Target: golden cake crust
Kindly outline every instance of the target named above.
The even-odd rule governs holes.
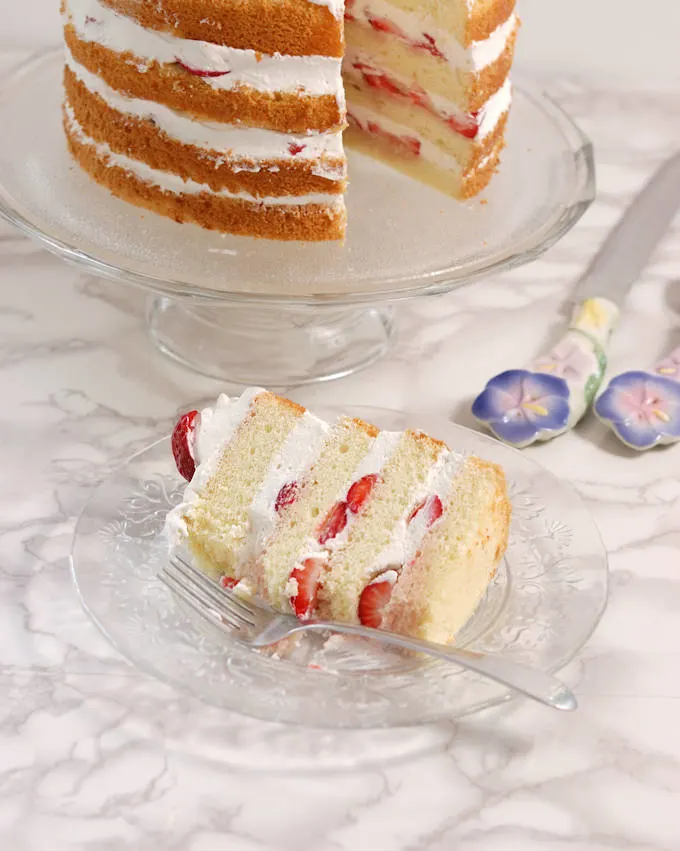
[[[342,127],[343,117],[334,95],[306,96],[293,93],[262,92],[246,87],[228,90],[215,89],[200,78],[187,72],[178,65],[168,65],[155,62],[148,63],[128,52],[121,54],[100,44],[79,39],[73,26],[68,23],[64,29],[64,39],[75,61],[104,80],[112,88],[129,96],[156,102],[203,120],[238,124],[283,132],[304,133],[309,130],[322,132]],[[143,73],[137,69],[140,64],[146,68]]]
[[[335,18],[327,7],[311,2],[302,3],[295,0],[250,0],[243,2],[236,0],[162,0],[141,3],[137,0],[101,0],[110,8],[137,21],[146,28],[169,32],[177,37],[204,41],[240,49],[252,49],[266,54],[343,56],[343,22]]]
[[[508,19],[515,9],[516,0],[480,0],[476,4],[468,19],[465,31],[464,46],[468,46],[473,42],[480,41],[487,38]]]
[[[338,194],[344,191],[346,181],[323,178],[312,173],[317,161],[297,161],[293,159],[275,159],[256,162],[246,159],[224,161],[219,153],[184,143],[167,135],[152,120],[138,118],[121,113],[111,107],[98,95],[90,91],[66,65],[64,75],[64,82],[67,99],[78,123],[90,138],[109,145],[113,151],[145,163],[156,170],[167,171],[209,186],[216,191],[226,189],[231,192],[246,192],[254,196],[271,197],[287,195],[299,196],[318,193]],[[344,161],[340,157],[326,162],[342,167]],[[272,166],[276,171],[267,171]]]
[[[510,37],[503,53],[492,63],[477,74],[470,74],[467,83],[469,91],[469,112],[476,112],[480,110],[491,96],[497,92],[505,82],[509,75],[513,61],[519,24],[518,24]]]
[[[173,219],[177,222],[192,222],[205,228],[235,234],[290,241],[296,240],[309,241],[339,240],[344,238],[346,215],[344,208],[329,208],[313,204],[301,206],[266,206],[241,200],[216,196],[210,193],[177,195],[145,182],[120,167],[111,164],[108,158],[99,154],[93,145],[83,144],[69,131],[68,120],[64,124],[69,148],[74,158],[93,179],[123,200]]]

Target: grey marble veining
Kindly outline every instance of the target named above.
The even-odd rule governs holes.
[[[82,612],[69,578],[68,557],[75,517],[91,489],[113,465],[167,430],[178,409],[223,388],[171,364],[151,347],[142,330],[144,294],[83,275],[0,223],[0,658],[0,851],[373,851],[676,851],[680,847],[680,448],[630,458],[592,417],[560,441],[526,451],[555,473],[573,482],[594,514],[611,557],[611,604],[596,633],[567,673],[579,696],[581,710],[567,718],[520,700],[454,724],[394,733],[332,733],[278,727],[210,709],[137,672],[113,651]],[[599,166],[599,199],[579,226],[537,263],[436,299],[401,306],[399,342],[390,356],[365,373],[294,394],[302,403],[369,404],[436,412],[471,426],[468,403],[487,377],[507,364],[523,364],[561,323],[570,288],[630,197],[680,139],[680,98],[672,90],[636,93],[576,79],[550,81],[550,87],[596,141]],[[680,225],[678,221],[635,288],[611,350],[615,370],[651,363],[680,327]]]

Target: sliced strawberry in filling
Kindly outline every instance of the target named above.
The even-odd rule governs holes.
[[[331,510],[319,528],[317,535],[317,539],[320,544],[324,544],[342,532],[346,526],[347,522],[347,503],[343,501],[337,503]]]
[[[190,65],[177,57],[175,60],[177,64],[189,73],[195,76],[209,78],[215,78],[227,75],[232,72],[228,70],[221,71],[201,69]]]
[[[237,578],[224,575],[220,579],[220,584],[225,588],[229,589],[233,589],[239,582]]]
[[[354,482],[348,491],[346,501],[349,510],[354,513],[358,513],[365,503],[375,485],[380,479],[379,474],[369,474]]]
[[[308,558],[292,570],[290,578],[297,582],[297,590],[290,598],[291,605],[297,617],[301,619],[308,618],[316,606],[321,574],[324,562],[321,558]]]
[[[396,153],[406,156],[416,156],[420,155],[421,147],[421,142],[417,138],[406,136],[400,136],[387,132],[374,122],[370,121],[367,124],[367,131],[372,134],[380,137],[390,144]]]
[[[441,516],[443,512],[443,506],[440,497],[436,494],[424,499],[415,506],[407,520],[409,524],[417,517],[420,512],[424,510],[426,521],[426,528],[432,526]]]
[[[276,499],[274,508],[277,513],[284,508],[292,504],[297,497],[298,482],[293,481],[285,484],[280,489]]]
[[[368,627],[378,628],[382,625],[384,609],[391,597],[393,588],[397,578],[397,572],[391,569],[381,574],[364,588],[360,596],[358,604],[358,617],[361,624]]]
[[[367,16],[369,24],[374,30],[392,35],[402,40],[408,40],[408,36],[398,27],[388,19],[368,14]]]

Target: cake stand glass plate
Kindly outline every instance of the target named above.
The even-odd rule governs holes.
[[[148,330],[160,350],[202,373],[230,381],[278,387],[344,375],[377,359],[388,349],[393,329],[392,302],[409,296],[441,293],[493,272],[510,268],[534,259],[571,228],[595,196],[592,146],[568,116],[551,100],[528,85],[517,85],[499,174],[481,197],[461,204],[360,154],[349,153],[350,186],[347,195],[349,223],[346,243],[284,243],[218,234],[189,224],[182,225],[118,200],[82,172],[68,154],[61,123],[63,51],[53,50],[33,58],[4,79],[0,88],[0,214],[61,256],[96,274],[147,288],[154,293],[148,315]],[[265,353],[255,343],[267,339]]]
[[[185,484],[175,470],[167,436],[131,458],[97,488],[78,519],[72,555],[74,581],[86,611],[121,654],[143,670],[209,704],[267,720],[330,728],[368,728],[416,725],[464,715],[498,703],[511,696],[507,689],[449,664],[391,651],[375,643],[335,636],[325,639],[311,636],[278,651],[255,651],[215,630],[174,597],[155,577],[169,555],[162,529],[167,511],[180,501]],[[460,644],[474,650],[501,654],[553,672],[565,666],[584,644],[600,619],[607,597],[607,556],[593,521],[574,490],[521,453],[480,434],[442,420],[382,409],[350,408],[343,411],[390,429],[421,427],[459,451],[471,452],[502,464],[508,478],[513,514],[509,549],[483,601],[458,638]],[[332,420],[340,411],[327,408],[317,413]]]

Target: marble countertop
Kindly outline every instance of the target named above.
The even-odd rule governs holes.
[[[568,717],[521,700],[461,721],[399,732],[332,733],[281,727],[210,709],[137,672],[113,651],[82,612],[70,581],[68,559],[75,517],[92,489],[113,465],[167,430],[179,408],[226,388],[191,374],[158,355],[143,334],[145,298],[141,292],[95,279],[61,262],[5,224],[0,224],[0,433],[3,451],[0,494],[0,850],[5,851],[415,851],[676,851],[680,846],[680,449],[629,457],[592,418],[556,443],[527,450],[534,458],[576,486],[594,515],[610,554],[611,596],[603,622],[565,675],[575,686],[581,709]],[[471,424],[461,405],[499,368],[525,362],[548,330],[557,328],[572,284],[631,196],[680,138],[680,97],[670,88],[642,93],[563,76],[546,83],[596,141],[599,170],[599,199],[576,229],[538,262],[440,298],[401,305],[399,342],[388,357],[363,374],[292,394],[303,403],[369,404],[434,412]],[[616,370],[651,363],[677,336],[680,301],[680,230],[678,221],[633,291],[611,354]],[[20,57],[0,51],[0,71]]]

